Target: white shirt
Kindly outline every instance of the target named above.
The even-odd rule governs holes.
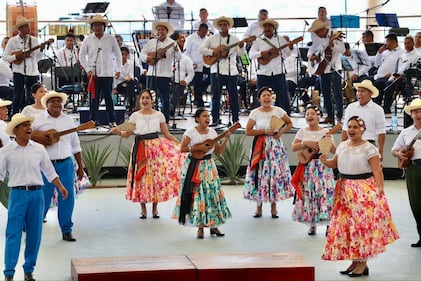
[[[205,23],[208,27],[208,31],[212,33],[213,34],[217,33],[216,32],[216,30],[214,26],[213,25],[212,21],[208,20],[206,21],[208,22],[203,22],[199,20],[197,21],[195,21],[193,25],[193,30],[196,31],[198,30],[200,25],[203,23]]]
[[[117,87],[117,85],[127,80],[125,79],[128,78],[134,79],[134,65],[133,60],[127,60],[125,64],[122,65],[120,76],[118,79],[114,78],[114,87]],[[126,79],[129,80],[131,79]]]
[[[383,108],[371,100],[364,106],[361,106],[358,100],[348,105],[349,106],[345,109],[345,113],[343,122],[344,126],[343,126],[342,130],[347,131],[347,125],[350,117],[354,116],[358,116],[363,119],[366,125],[366,129],[362,137],[365,140],[372,140],[377,141],[378,135],[382,134],[386,134],[385,123],[385,117]]]
[[[91,71],[99,77],[113,77],[115,73],[121,71],[122,58],[121,51],[116,40],[114,36],[104,33],[100,40],[97,38],[93,32],[84,39],[80,48],[79,59],[86,72]]]
[[[363,174],[372,172],[371,167],[368,160],[375,156],[379,156],[379,153],[377,149],[372,143],[366,142],[360,145],[356,146],[349,146],[350,140],[346,140],[339,144],[336,150],[336,154],[338,157],[338,162],[337,164],[339,172],[343,174],[354,175]]]
[[[36,37],[30,36],[30,39],[26,40],[22,39],[19,34],[9,39],[3,54],[3,59],[11,64],[16,58],[16,56],[11,54],[14,52],[17,51],[25,50],[25,51],[35,47],[39,45],[39,41]],[[12,72],[19,73],[23,75],[32,76],[39,76],[38,65],[38,61],[42,58],[43,54],[39,49],[32,52],[29,57],[25,59],[22,63],[18,64],[12,64]],[[31,44],[28,44],[30,40]]]
[[[183,80],[188,84],[186,85],[190,84],[194,77],[195,73],[193,66],[193,62],[192,61],[187,55],[183,54],[180,61],[176,61],[175,64],[175,74],[174,72],[175,78],[175,82],[178,83]]]
[[[76,132],[75,132],[61,136],[58,142],[54,144],[47,146],[46,149],[51,160],[63,159],[67,158],[76,153],[81,152],[81,148],[78,136]],[[54,129],[58,132],[64,131],[70,129],[75,128],[75,124],[71,117],[61,113],[59,117],[55,118],[49,115],[47,111],[38,115],[32,124],[33,130],[46,131],[50,129]]]
[[[2,120],[0,120],[0,139],[2,143],[3,146],[5,146],[11,142],[10,137],[11,136],[7,135],[5,131],[7,126],[6,122]]]
[[[207,39],[207,37],[206,36],[202,38],[195,32],[187,37],[185,41],[184,48],[184,54],[185,54],[190,57],[194,64],[196,64],[195,72],[203,72],[203,67],[204,65],[203,60],[203,56],[200,50],[201,44],[202,46]]]
[[[172,78],[172,69],[174,54],[175,58],[179,60],[181,57],[181,53],[178,48],[174,52],[175,47],[171,47],[165,51],[166,57],[162,58],[154,65],[149,65],[147,73],[148,76],[164,77],[168,78]],[[159,41],[158,39],[154,38],[148,41],[146,45],[142,49],[140,54],[140,58],[142,62],[146,62],[148,53],[152,52],[156,52],[157,49],[168,47],[172,42],[176,47],[176,43],[170,37],[166,37],[164,41]]]
[[[254,129],[256,130],[263,129],[269,129],[270,123],[272,116],[276,116],[280,118],[281,118],[287,113],[281,108],[276,106],[272,106],[272,110],[269,112],[260,111],[261,107],[259,107],[251,111],[249,118],[255,121]]]
[[[10,68],[8,63],[2,59],[0,59],[0,86],[7,86],[7,88],[10,84],[10,82],[13,78],[13,73]]]
[[[151,134],[149,133],[161,132],[160,124],[166,122],[164,115],[160,112],[156,111],[151,114],[145,114],[139,112],[139,111],[135,111],[129,118],[128,122],[135,124],[136,126],[134,133],[138,135]]]
[[[7,171],[9,174],[9,180],[8,184],[10,187],[30,185],[44,185],[44,184],[41,172],[45,175],[49,182],[53,180],[58,176],[52,164],[44,147],[37,143],[30,140],[26,146],[20,146],[15,140],[0,150],[0,180],[3,182]]]
[[[37,109],[32,106],[34,105],[28,105],[24,107],[21,113],[22,114],[24,114],[26,116],[36,116],[46,111],[45,109]]]
[[[263,32],[263,28],[260,27],[260,22],[258,21],[252,21],[254,22],[250,23],[247,29],[243,35],[243,38],[246,38],[252,36],[257,36],[255,37],[261,36]]]
[[[401,56],[399,60],[398,71],[397,73],[403,75],[406,70],[412,66],[410,65],[416,64],[418,59],[421,57],[420,53],[418,53],[414,48],[413,50],[409,52],[405,51]]]
[[[391,150],[401,150],[407,147],[417,134],[421,134],[421,130],[419,130],[413,125],[412,125],[408,127],[404,129],[403,129],[395,141]],[[417,159],[421,159],[421,141],[417,140],[413,145],[414,151],[413,157],[411,158],[412,160]]]
[[[57,66],[62,67],[69,67],[73,66],[77,63],[79,62],[79,57],[77,53],[78,53],[76,48],[70,49],[69,49],[64,46],[64,47],[60,49],[57,53],[57,59],[58,61]]]
[[[283,58],[289,57],[293,53],[291,49],[287,46],[283,48],[278,56],[270,60],[269,64],[263,65],[258,64],[257,69],[257,75],[262,75],[269,76],[281,74],[284,74],[285,72],[283,61]],[[261,55],[261,51],[267,51],[273,47],[264,40],[266,40],[270,42],[278,48],[289,43],[282,37],[274,35],[270,38],[263,36],[257,39],[253,44],[249,52],[250,59],[258,59]]]
[[[382,78],[386,76],[388,74],[393,74],[397,72],[398,68],[398,61],[399,59],[402,55],[404,51],[403,49],[398,46],[398,47],[393,50],[385,50],[385,51],[381,53],[377,53],[376,58],[376,65],[378,66],[378,70],[376,76],[375,74],[374,79]]]
[[[286,72],[285,73],[286,80],[288,80],[293,81],[296,85],[297,83],[297,75],[300,70],[299,68],[296,67],[300,67],[299,63],[297,66],[297,53],[298,49],[295,45],[291,55],[285,58],[284,63]]]
[[[203,134],[199,133],[195,126],[193,127],[188,129],[184,132],[183,137],[187,136],[188,137],[190,138],[190,146],[193,146],[209,139],[213,139],[217,137],[217,135],[216,131],[212,128],[208,128],[208,130],[207,134]],[[214,147],[208,151],[205,155],[208,155],[213,153],[214,149]]]
[[[175,1],[173,2],[175,3],[171,4],[167,2],[164,2],[159,5],[158,8],[164,8],[164,10],[163,11],[159,10],[159,16],[155,15],[159,20],[159,21],[163,21],[170,22],[176,30],[183,30],[185,21],[184,9],[182,5]],[[168,20],[168,16],[167,11],[170,11],[169,19]],[[167,10],[167,8],[168,7],[171,9]]]
[[[219,66],[219,74],[224,75],[228,75],[233,76],[238,75],[238,71],[236,63],[236,57],[241,56],[244,52],[244,48],[240,48],[237,44],[237,46],[233,47],[229,50],[228,57],[219,59],[219,64],[217,62],[212,65],[210,71],[212,73],[218,73],[218,64]],[[200,48],[201,55],[211,56],[213,52],[213,48],[217,48],[221,45],[225,45],[227,46],[236,43],[240,41],[237,36],[231,35],[226,36],[228,37],[222,37],[219,33],[213,35],[208,38]],[[229,37],[229,42],[227,41]]]

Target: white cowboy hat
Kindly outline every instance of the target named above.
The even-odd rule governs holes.
[[[11,105],[12,103],[11,101],[7,100],[0,99],[0,107],[3,107]]]
[[[152,25],[152,29],[156,34],[158,26],[162,26],[166,28],[167,29],[168,35],[170,35],[174,33],[174,28],[172,24],[168,22],[153,22]]]
[[[218,27],[219,22],[224,21],[228,22],[229,26],[232,27],[233,27],[234,24],[234,20],[231,18],[223,16],[219,17],[213,20],[213,25],[216,27]]]
[[[23,114],[19,113],[18,113],[14,115],[13,115],[11,120],[7,125],[5,130],[6,132],[9,136],[13,136],[15,135],[14,130],[16,127],[17,126],[23,123],[28,121],[31,123],[34,121],[35,117],[31,116],[27,116]]]
[[[259,25],[262,29],[265,24],[270,24],[274,26],[275,30],[277,30],[279,26],[279,23],[275,20],[269,18],[265,20],[264,20],[260,22],[259,21]]]
[[[360,87],[364,88],[370,91],[371,92],[371,96],[372,98],[376,98],[379,94],[379,92],[377,88],[373,85],[371,80],[366,80],[368,79],[364,80],[360,83],[355,83],[353,84],[354,88],[358,89]]]
[[[319,20],[315,20],[312,24],[310,28],[309,27],[308,32],[315,32],[326,27],[326,25],[323,21]]]
[[[102,23],[106,25],[107,27],[108,23],[108,20],[102,16],[100,15],[95,15],[91,17],[88,21],[88,22],[91,26],[94,23]]]
[[[411,111],[416,109],[420,109],[421,107],[421,99],[419,98],[415,98],[417,99],[412,100],[411,104],[404,107],[404,111],[409,115],[411,115]]]
[[[44,108],[47,108],[47,104],[48,100],[55,97],[59,97],[60,98],[62,102],[61,101],[62,106],[64,106],[67,100],[67,95],[66,93],[62,93],[54,91],[50,91],[42,97],[40,102]]]
[[[14,29],[16,30],[22,26],[30,23],[34,21],[34,19],[28,19],[23,16],[18,16],[16,19],[16,24],[15,22]]]

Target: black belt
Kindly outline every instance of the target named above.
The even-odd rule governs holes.
[[[347,174],[342,174],[341,172],[340,176],[341,178],[348,179],[365,179],[369,178],[373,176],[373,173],[369,172],[371,173],[357,174],[351,174],[353,175]]]
[[[413,159],[415,160],[410,160],[410,163],[413,165],[421,165],[421,159]]]
[[[38,190],[42,188],[42,186],[38,185],[32,185],[34,186],[26,185],[24,186],[20,186],[10,187],[13,189],[22,190],[31,191]]]
[[[54,164],[55,163],[61,163],[70,159],[72,157],[68,157],[63,159],[58,159],[52,160],[50,161]]]

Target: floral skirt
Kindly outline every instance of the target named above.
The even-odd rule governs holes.
[[[245,183],[243,190],[243,198],[258,202],[274,202],[292,197],[294,193],[294,189],[291,183],[291,174],[287,154],[281,139],[270,136],[265,136],[265,159],[260,160],[256,169],[250,170],[250,162],[247,168]]]
[[[130,161],[127,178],[126,191],[126,199],[136,202],[148,203],[151,202],[155,203],[169,200],[178,195],[178,192],[181,185],[181,171],[186,155],[180,152],[179,145],[173,142],[163,138],[158,138],[143,141],[146,156],[145,171],[141,177],[137,176],[139,164],[133,167]]]
[[[212,227],[216,227],[226,222],[227,218],[231,218],[231,213],[228,207],[214,160],[212,159],[200,160],[198,164],[198,169],[200,176],[200,184],[196,185],[192,197],[192,204],[190,212],[186,219],[186,224],[190,224],[195,226]],[[177,219],[179,218],[182,189],[180,191],[180,195],[177,200],[175,209],[171,218]],[[183,187],[187,169],[191,160],[188,157],[184,164],[182,180],[181,186]]]
[[[311,160],[306,166],[304,172],[303,188],[302,189],[303,196],[302,200],[298,199],[296,200],[292,214],[292,219],[295,221],[311,224],[326,224],[330,221],[333,202],[334,185],[335,185],[333,170],[325,166],[318,160]]]
[[[393,222],[388,204],[384,193],[377,194],[377,186],[373,176],[372,178],[356,180],[342,179],[338,180],[335,189],[335,200],[332,212],[332,216],[325,247],[322,257],[325,260],[364,260],[386,251],[386,245],[390,244],[400,237]]]

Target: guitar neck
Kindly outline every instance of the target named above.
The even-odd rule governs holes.
[[[58,137],[68,134],[75,132],[79,130],[79,127],[74,128],[63,131],[57,132],[56,134]]]
[[[160,50],[161,53],[164,53],[170,48],[174,45],[174,43],[170,43],[169,45],[165,47]]]
[[[412,149],[412,148],[414,144],[418,139],[421,135],[417,135],[417,136],[413,138],[409,144],[407,146],[405,150],[407,151]]]

